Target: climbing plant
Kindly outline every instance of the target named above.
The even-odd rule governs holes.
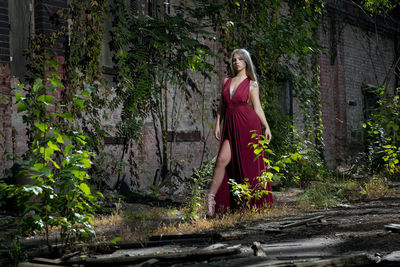
[[[111,47],[115,54],[114,61],[117,72],[116,78],[117,84],[115,97],[111,102],[112,109],[122,105],[121,120],[118,124],[119,134],[126,138],[137,141],[140,134],[144,118],[151,116],[153,122],[157,144],[157,152],[160,168],[155,183],[167,180],[171,173],[171,163],[168,151],[168,130],[171,126],[169,122],[168,101],[169,95],[173,95],[173,90],[180,90],[187,100],[197,93],[201,93],[197,84],[192,77],[191,72],[196,71],[208,79],[214,67],[207,62],[208,58],[214,56],[212,50],[199,40],[208,34],[204,29],[204,25],[198,20],[185,19],[186,14],[183,7],[176,6],[174,15],[164,14],[160,17],[144,15],[136,9],[134,2],[127,6],[123,0],[114,0],[114,18]]]

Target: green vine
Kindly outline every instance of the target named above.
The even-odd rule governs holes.
[[[207,60],[214,55],[211,49],[200,41],[199,39],[209,34],[202,23],[185,19],[186,11],[183,6],[176,6],[176,15],[165,14],[160,18],[141,15],[133,6],[126,5],[123,0],[116,0],[113,5],[115,8],[111,47],[115,54],[114,60],[117,73],[116,80],[118,84],[116,88],[116,96],[111,102],[111,108],[122,106],[121,120],[118,125],[119,135],[129,140],[138,142],[144,118],[151,115],[156,137],[158,158],[160,166],[159,171],[154,183],[166,182],[173,172],[168,149],[168,130],[171,126],[168,113],[168,95],[174,90],[180,90],[187,100],[192,98],[194,94],[202,94],[191,74],[194,70],[202,74],[207,79],[214,68]]]

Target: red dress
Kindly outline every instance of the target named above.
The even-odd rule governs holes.
[[[237,200],[233,198],[227,179],[233,179],[238,183],[244,183],[244,178],[249,178],[249,182],[253,188],[259,183],[256,177],[260,175],[265,168],[265,164],[261,156],[254,162],[255,156],[252,147],[247,144],[255,141],[250,138],[254,130],[259,134],[262,134],[261,127],[261,123],[259,117],[253,109],[248,103],[249,98],[250,82],[249,78],[244,79],[238,86],[230,100],[230,85],[233,78],[229,78],[225,84],[222,93],[223,102],[225,106],[225,114],[223,127],[221,135],[221,141],[220,150],[224,140],[228,139],[230,144],[231,152],[231,162],[226,166],[224,179],[215,197],[216,204],[215,209],[217,213],[223,213],[229,210],[233,210],[238,207]],[[273,198],[271,193],[257,200],[253,198],[250,202],[251,206],[263,207],[265,206],[270,207],[273,203]],[[266,189],[271,192],[271,186],[269,182]]]

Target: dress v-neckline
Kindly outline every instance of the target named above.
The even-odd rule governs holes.
[[[231,85],[233,78],[231,77],[229,85],[229,97],[231,102],[233,98],[233,97],[240,86],[244,81],[248,79],[248,77],[244,78],[237,86],[235,90],[231,91]]]

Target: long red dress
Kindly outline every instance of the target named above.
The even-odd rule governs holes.
[[[256,177],[260,175],[265,168],[265,163],[261,157],[254,161],[255,155],[252,147],[247,144],[255,141],[251,139],[254,129],[258,134],[262,134],[260,118],[248,103],[249,98],[250,82],[249,78],[244,79],[238,86],[230,100],[230,85],[233,78],[229,78],[225,84],[222,92],[222,96],[225,109],[224,123],[221,135],[221,141],[220,150],[224,140],[228,139],[230,144],[231,152],[231,160],[226,169],[224,179],[215,197],[216,204],[215,209],[217,213],[224,213],[229,210],[233,210],[238,207],[237,199],[233,197],[228,183],[228,179],[233,179],[238,183],[244,183],[244,178],[249,178],[249,182],[253,188],[259,183]],[[273,198],[271,193],[257,200],[251,199],[251,206],[263,207],[265,206],[270,207],[273,203]],[[271,192],[271,186],[269,182],[266,189]]]

